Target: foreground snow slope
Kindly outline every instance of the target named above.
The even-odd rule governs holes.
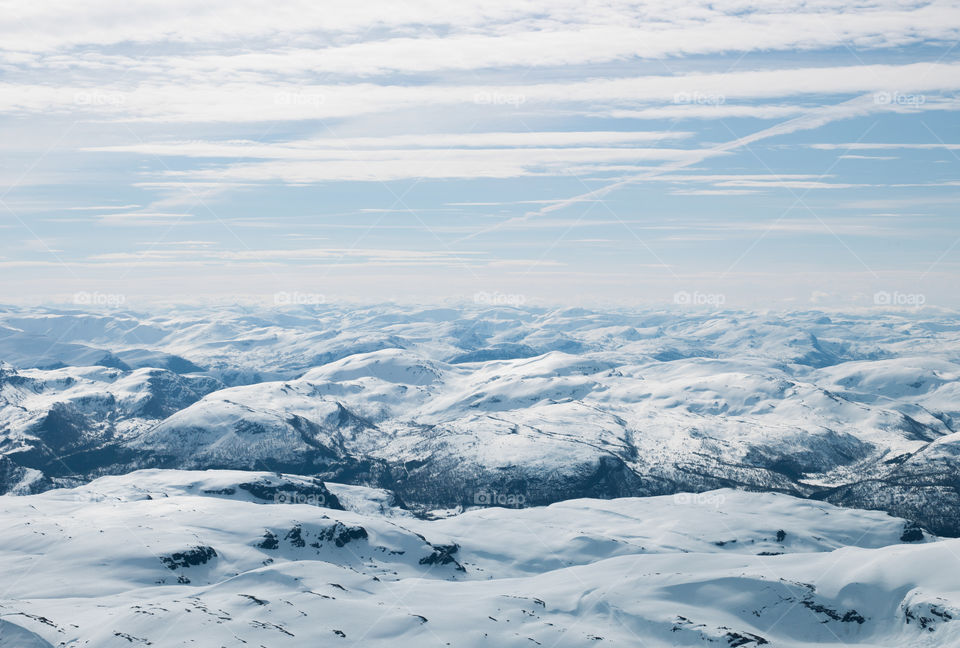
[[[960,589],[956,579],[960,540],[939,540],[883,513],[848,509],[783,495],[720,490],[695,495],[607,500],[579,499],[531,509],[484,508],[433,521],[412,517],[387,491],[318,482],[311,478],[236,471],[150,471],[99,479],[82,487],[22,497],[0,496],[0,572],[3,576],[0,604],[0,647],[49,646],[468,646],[808,646],[828,644],[867,646],[956,646],[960,640]]]
[[[394,490],[409,504],[422,509],[468,507],[486,490],[521,496],[531,505],[573,498],[659,495],[727,487],[794,494],[911,518],[943,536],[960,534],[960,323],[954,313],[931,311],[846,314],[790,313],[592,311],[581,309],[358,307],[328,305],[277,310],[176,308],[163,313],[0,308],[0,367],[0,492],[25,493],[147,467],[279,470]]]

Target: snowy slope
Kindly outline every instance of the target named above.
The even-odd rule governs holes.
[[[358,354],[311,370],[298,379],[223,390],[210,395],[144,433],[130,445],[147,456],[164,457],[180,452],[172,467],[259,467],[299,469],[341,477],[356,473],[358,461],[379,461],[386,476],[376,483],[398,489],[406,500],[430,507],[464,504],[482,487],[521,492],[533,504],[580,496],[647,495],[730,486],[811,494],[823,487],[842,485],[887,465],[891,457],[922,456],[930,442],[950,438],[952,428],[917,404],[911,416],[893,406],[888,398],[870,403],[850,398],[754,362],[697,358],[684,361],[619,364],[610,352],[576,355],[554,352],[530,358],[453,365],[420,357],[410,351],[388,350]]]
[[[0,603],[0,646],[338,646],[714,646],[952,646],[960,642],[960,591],[955,577],[960,541],[935,538],[883,513],[847,509],[787,496],[723,490],[665,497],[567,501],[538,509],[482,508],[432,521],[411,516],[387,492],[274,473],[151,471],[102,478],[78,488],[20,497],[0,496],[0,571],[5,577]]]
[[[840,504],[885,510],[920,522],[941,534],[960,535],[960,427],[960,324],[953,313],[930,311],[850,314],[589,311],[584,309],[357,307],[326,305],[275,310],[176,308],[160,313],[0,308],[0,358],[10,363],[0,373],[0,492],[38,490],[62,482],[147,467],[283,470],[394,490],[411,506],[423,509],[467,507],[485,490],[522,496],[529,505],[580,497],[647,496],[730,487],[811,496]]]
[[[180,375],[165,369],[149,368],[129,370],[99,366],[67,367],[46,370],[14,368],[7,364],[0,364],[0,445],[9,470],[5,491],[24,492],[52,483],[45,477],[74,478],[108,461],[116,461],[118,445],[141,434],[164,419],[224,385],[211,377]]]

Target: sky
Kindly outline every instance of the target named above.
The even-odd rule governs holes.
[[[108,307],[153,302],[253,301],[283,305],[343,301],[475,302],[485,304],[669,305],[682,308],[960,307],[960,199],[960,2],[873,1],[869,2],[550,0],[302,2],[0,0],[0,303],[63,302]]]

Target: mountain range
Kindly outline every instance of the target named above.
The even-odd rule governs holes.
[[[785,493],[846,506],[889,511],[943,535],[960,535],[960,435],[956,434],[960,413],[960,326],[948,312],[785,313],[629,312],[475,306],[425,309],[387,305],[365,307],[317,305],[275,309],[172,309],[163,313],[103,312],[7,307],[0,319],[0,486],[5,493],[31,493],[143,468],[280,470],[391,490],[417,510],[467,508],[491,491],[536,506],[577,497],[648,496],[726,488]]]

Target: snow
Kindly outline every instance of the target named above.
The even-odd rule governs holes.
[[[900,541],[906,522],[878,512],[853,510],[772,493],[748,493],[727,489],[698,494],[607,500],[578,499],[531,509],[481,508],[438,520],[420,519],[390,505],[385,491],[329,483],[349,511],[259,499],[237,486],[246,482],[309,487],[310,478],[242,471],[151,470],[98,479],[84,486],[22,497],[0,496],[0,570],[5,574],[0,645],[188,646],[213,645],[527,646],[531,645],[762,646],[802,647],[842,642],[852,646],[953,646],[960,640],[960,592],[955,577],[960,541],[929,536],[908,545]],[[207,559],[168,567],[163,561],[197,548],[210,548]],[[448,564],[425,561],[439,546],[459,545]],[[361,528],[339,547],[325,531]],[[266,532],[274,533],[276,548],[263,545]]]
[[[929,310],[881,314],[646,312],[465,307],[443,308],[320,305],[279,310],[175,308],[163,314],[19,308],[0,309],[0,356],[8,361],[0,380],[0,456],[11,462],[0,488],[38,489],[64,480],[149,466],[271,468],[317,473],[397,490],[404,499],[426,510],[466,506],[480,487],[501,488],[511,479],[533,504],[583,495],[652,495],[729,486],[827,497],[850,505],[881,508],[920,520],[945,533],[960,534],[960,495],[952,484],[960,463],[956,421],[960,418],[960,333],[952,314]],[[883,504],[916,475],[932,475],[933,482],[898,498],[899,506]]]
[[[959,646],[957,566],[960,537],[960,329],[951,313],[744,313],[591,311],[586,309],[353,307],[326,305],[279,310],[175,308],[163,314],[0,307],[0,493],[0,646],[254,645],[649,646]]]

